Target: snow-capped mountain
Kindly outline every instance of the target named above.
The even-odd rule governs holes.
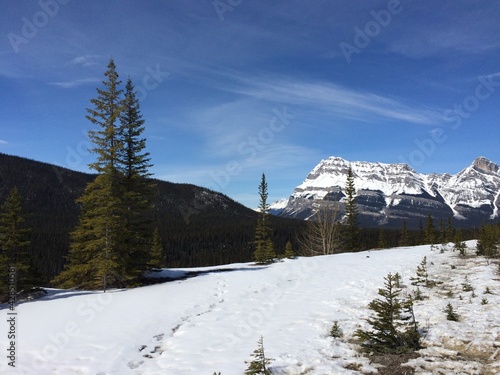
[[[279,216],[279,215],[287,206],[288,202],[288,198],[282,198],[272,203],[269,207],[269,213]]]
[[[451,217],[460,224],[469,225],[500,218],[500,166],[483,157],[476,158],[470,166],[455,175],[445,174],[420,174],[405,164],[391,164],[355,161],[350,162],[338,157],[331,157],[320,162],[309,174],[303,183],[296,188],[284,208],[271,206],[281,216],[303,218],[307,219],[314,215],[318,201],[338,201],[342,203],[345,197],[344,191],[349,165],[353,171],[360,222],[364,225],[385,225],[394,226],[399,225],[403,219],[410,225],[417,225],[430,214],[435,219],[447,219]]]

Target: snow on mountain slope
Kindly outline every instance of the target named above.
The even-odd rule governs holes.
[[[433,251],[429,246],[414,247],[290,260],[265,267],[243,264],[227,266],[221,271],[204,274],[192,278],[129,290],[118,290],[105,293],[52,290],[46,298],[16,306],[18,335],[15,372],[8,365],[4,355],[0,363],[0,374],[107,375],[212,375],[215,371],[225,375],[242,374],[259,338],[263,334],[267,356],[275,359],[270,366],[274,374],[369,374],[376,370],[349,342],[357,328],[366,327],[364,319],[370,315],[367,305],[377,294],[377,289],[383,286],[383,279],[389,272],[402,274],[404,285],[410,285],[410,280],[424,256],[428,259],[430,278],[438,277],[446,282],[433,291],[423,288],[429,298],[416,305],[415,312],[423,327],[428,325],[427,348],[422,352],[424,357],[414,360],[413,365],[422,374],[439,372],[461,374],[487,373],[486,368],[500,370],[500,364],[493,353],[500,342],[500,317],[497,313],[500,302],[500,285],[494,279],[495,265],[480,261],[458,259],[457,253]],[[448,301],[453,301],[463,323],[448,322],[442,310]],[[459,357],[458,350],[465,356],[468,349],[480,350],[494,359],[479,364],[474,359]],[[466,274],[475,288],[478,298],[473,299],[460,289]],[[344,340],[332,339],[328,334],[335,320],[344,332]],[[494,294],[488,295],[489,305],[481,305],[480,300],[487,285]],[[7,311],[3,305],[0,314],[6,332]],[[170,270],[169,275],[182,274],[187,270]],[[1,350],[6,353],[6,341],[1,340]]]
[[[302,184],[297,187],[297,191],[313,190],[318,189],[318,198],[322,194],[326,195],[329,189],[333,187],[344,187],[346,184],[348,166],[352,167],[355,177],[357,190],[375,190],[382,191],[386,196],[403,193],[410,194],[420,194],[426,189],[420,175],[404,164],[393,164],[358,162],[349,162],[341,158],[336,157],[332,157],[323,161],[317,166],[313,170]]]
[[[274,215],[279,215],[286,207],[288,203],[288,199],[284,198],[274,202],[270,205],[269,206],[269,212]]]
[[[445,174],[435,174],[427,175],[418,173],[405,164],[389,164],[354,161],[350,162],[338,157],[331,157],[320,162],[309,174],[302,184],[297,187],[289,199],[286,207],[279,212],[281,216],[308,218],[314,214],[313,203],[318,200],[332,200],[342,202],[349,166],[353,169],[354,181],[357,192],[357,201],[361,216],[366,224],[383,224],[404,219],[416,223],[430,214],[436,218],[447,218],[453,216],[457,219],[467,221],[463,224],[497,218],[499,206],[498,195],[500,188],[500,167],[483,157],[478,158],[468,167],[455,175]]]

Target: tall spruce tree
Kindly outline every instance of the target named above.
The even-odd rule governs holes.
[[[1,208],[0,215],[0,300],[3,300],[7,293],[8,289],[9,269],[11,267],[15,268],[16,278],[16,288],[19,293],[22,290],[26,291],[34,287],[38,281],[38,274],[28,253],[28,249],[31,243],[30,238],[31,229],[26,226],[26,218],[23,212],[21,198],[17,188],[13,188]]]
[[[424,238],[425,244],[434,244],[436,240],[435,237],[435,231],[433,219],[431,215],[429,214],[427,218],[426,225],[425,236]]]
[[[360,233],[358,221],[358,209],[355,200],[356,191],[354,181],[354,175],[351,167],[349,165],[345,191],[346,196],[345,201],[345,211],[344,238],[344,249],[347,251],[360,251]]]
[[[446,242],[450,242],[454,241],[455,237],[455,232],[452,225],[452,217],[448,217],[447,221],[446,238]]]
[[[267,203],[268,194],[267,189],[267,184],[265,174],[262,174],[261,182],[259,186],[259,198],[260,196],[259,213],[255,235],[255,251],[254,255],[256,263],[264,264],[273,262],[276,256],[272,239],[272,230],[269,218],[269,207]]]
[[[123,90],[119,89],[120,82],[113,59],[111,59],[104,74],[107,79],[103,81],[104,89],[97,89],[97,98],[91,100],[93,107],[88,109],[87,119],[98,126],[98,130],[89,130],[89,137],[95,147],[91,151],[97,156],[96,161],[88,165],[99,174],[93,182],[89,183],[83,195],[78,201],[82,209],[77,227],[71,234],[71,241],[66,268],[53,282],[64,287],[77,287],[87,289],[104,289],[133,285],[142,270],[147,268],[147,254],[149,243],[147,236],[151,233],[148,222],[148,217],[151,206],[151,187],[147,182],[149,163],[149,154],[144,152],[145,140],[141,137],[144,127],[132,81],[127,82],[125,98],[121,97]]]
[[[446,230],[444,224],[444,222],[442,218],[440,218],[439,222],[438,231],[439,235],[438,240],[438,242],[443,244],[446,243]]]
[[[87,133],[94,147],[91,151],[97,155],[97,160],[89,165],[90,168],[95,170],[98,174],[106,173],[116,179],[118,175],[119,161],[119,154],[124,145],[120,142],[119,129],[119,118],[123,110],[123,101],[121,97],[123,90],[119,88],[121,82],[113,59],[110,60],[107,66],[107,70],[104,74],[107,80],[103,81],[104,89],[97,88],[97,98],[91,99],[91,103],[95,107],[87,109],[88,114],[86,117],[91,123],[99,127],[98,131],[91,130]]]
[[[125,209],[125,231],[127,235],[123,250],[124,254],[128,259],[126,263],[130,266],[126,274],[133,278],[137,277],[146,266],[147,255],[150,245],[153,190],[154,185],[148,179],[152,175],[148,170],[152,166],[149,152],[145,152],[146,144],[146,139],[142,137],[145,128],[134,86],[130,78],[127,80],[120,119],[120,126],[118,130],[119,143],[124,146],[118,151],[118,167],[122,175],[122,196]]]
[[[425,244],[425,233],[423,227],[422,219],[419,219],[419,229],[418,240],[418,244],[423,245],[421,244]]]
[[[154,229],[152,243],[149,254],[148,269],[159,269],[165,266],[165,258],[163,254],[163,247],[161,239],[158,228]]]
[[[411,241],[410,234],[408,230],[406,220],[403,220],[402,227],[400,233],[398,246],[407,246],[411,245]]]
[[[377,247],[381,249],[384,249],[388,247],[386,235],[385,231],[382,227],[379,231],[379,235]]]

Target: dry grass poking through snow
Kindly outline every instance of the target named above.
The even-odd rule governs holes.
[[[406,358],[370,357],[372,363],[379,368],[378,374],[384,375],[423,374],[487,375],[500,374],[500,277],[498,273],[498,262],[475,256],[475,248],[469,248],[466,257],[460,256],[458,252],[452,252],[452,245],[440,246],[428,260],[429,279],[436,285],[429,287],[419,287],[425,299],[415,302],[415,312],[420,325],[426,332],[423,344],[425,348],[417,352],[418,358]],[[444,309],[448,303],[451,303],[459,317],[459,322],[447,321]],[[408,286],[409,292],[412,292],[412,286]]]

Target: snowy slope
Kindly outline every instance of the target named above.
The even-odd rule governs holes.
[[[269,213],[275,215],[279,216],[281,213],[286,207],[288,203],[288,199],[284,198],[279,200],[278,200],[269,205]]]
[[[391,219],[396,221],[406,219],[418,223],[418,220],[430,214],[436,218],[447,218],[453,216],[467,226],[485,220],[498,218],[500,182],[500,167],[483,157],[478,158],[469,166],[455,175],[445,174],[434,174],[428,175],[418,173],[405,164],[390,164],[354,161],[350,162],[338,157],[331,157],[320,162],[309,174],[302,184],[296,187],[285,208],[280,211],[281,216],[308,218],[314,214],[314,201],[328,199],[342,202],[346,184],[348,167],[352,167],[360,213],[366,224],[387,224]]]
[[[426,341],[430,346],[422,352],[433,362],[420,358],[412,361],[421,374],[438,373],[436,369],[442,369],[443,373],[466,374],[486,373],[485,368],[500,371],[498,348],[500,344],[500,286],[494,275],[495,266],[486,264],[484,260],[460,260],[456,253],[431,250],[430,246],[414,247],[290,260],[265,267],[243,264],[226,266],[224,272],[205,273],[195,277],[142,288],[104,293],[72,292],[52,290],[44,299],[17,305],[16,311],[18,315],[17,372],[11,371],[5,358],[0,361],[0,374],[108,375],[145,374],[180,375],[212,375],[215,370],[227,375],[242,374],[259,338],[263,334],[267,355],[275,359],[271,366],[274,374],[366,374],[375,372],[375,367],[355,350],[355,345],[349,342],[356,328],[367,326],[364,320],[371,313],[365,307],[374,298],[387,273],[400,272],[406,285],[424,256],[428,257],[430,279],[435,277],[446,282],[438,288],[423,291],[429,298],[417,304],[415,311],[422,326],[429,325]],[[464,323],[448,322],[442,310],[448,301],[452,300]],[[479,296],[473,299],[460,289],[466,273]],[[459,359],[457,352],[467,353],[468,349],[484,352],[484,364],[472,358]],[[337,320],[345,335],[341,341],[327,336],[333,322]],[[489,304],[481,306],[480,301],[486,285],[496,294],[488,295]],[[189,270],[170,270],[167,276],[182,275]],[[2,322],[6,321],[6,309],[0,312]],[[6,342],[1,340],[1,351],[6,353]]]

